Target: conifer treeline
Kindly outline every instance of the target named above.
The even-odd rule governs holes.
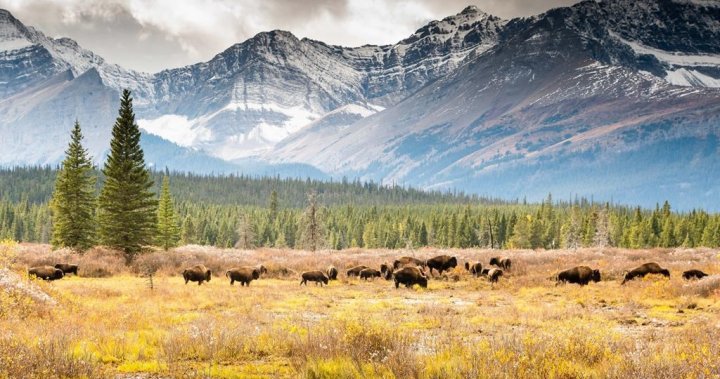
[[[329,192],[319,194],[323,247],[333,248],[362,247],[403,248],[409,246],[524,248],[568,248],[588,246],[611,246],[635,248],[650,247],[703,246],[720,248],[720,215],[698,210],[682,213],[674,212],[668,203],[651,210],[591,203],[582,199],[571,203],[558,203],[548,199],[540,204],[467,202],[464,197],[453,203],[452,198],[428,200],[427,204],[411,202],[388,205],[386,199],[391,194],[378,191],[375,195],[380,205],[372,205],[372,195],[363,194],[362,198],[369,201],[328,206],[325,197]],[[180,227],[180,243],[249,247],[271,246],[303,248],[303,208],[293,207],[297,199],[285,197],[284,186],[297,185],[301,188],[289,193],[306,191],[305,181],[280,181],[264,178],[266,194],[257,193],[252,205],[189,201],[182,191],[174,192],[181,176],[170,175],[170,186]],[[47,201],[32,203],[27,196],[13,202],[7,198],[0,200],[0,237],[31,242],[50,242],[52,228]],[[19,180],[32,188],[45,187],[28,179],[31,170],[19,170]],[[55,178],[44,169],[36,169],[39,178]],[[273,187],[278,195],[272,202]],[[256,204],[266,199],[264,206]],[[337,187],[355,185],[351,183]]]

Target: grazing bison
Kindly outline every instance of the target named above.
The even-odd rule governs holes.
[[[491,283],[496,283],[503,274],[503,272],[501,269],[497,269],[493,268],[494,269],[489,269],[487,275],[488,278]]]
[[[234,286],[234,282],[237,281],[241,283],[241,286],[250,286],[251,281],[259,279],[261,271],[259,268],[251,267],[240,267],[238,268],[232,268],[226,272],[225,276],[230,279],[230,284]]]
[[[430,274],[433,275],[433,269],[437,270],[441,276],[444,271],[449,271],[457,266],[457,261],[456,257],[452,257],[447,255],[440,255],[427,260],[426,264],[430,271]]]
[[[401,257],[393,262],[393,269],[396,270],[399,268],[407,266],[412,266],[425,267],[427,262],[413,257]]]
[[[39,266],[37,267],[33,267],[28,270],[28,274],[31,276],[34,276],[41,279],[50,281],[55,280],[62,279],[64,276],[64,272],[60,269],[50,266]]]
[[[600,271],[596,269],[592,269],[586,266],[578,266],[573,268],[563,271],[558,274],[556,279],[558,284],[562,282],[567,283],[571,283],[583,285],[587,285],[590,281],[597,282],[601,281]]]
[[[54,267],[63,271],[64,275],[66,275],[70,273],[72,273],[77,276],[78,274],[78,265],[74,264],[56,264]]]
[[[490,265],[494,265],[505,270],[510,270],[512,261],[508,258],[500,257],[492,257],[489,262]]]
[[[380,271],[371,268],[367,268],[360,271],[359,276],[362,279],[368,280],[367,279],[376,277],[380,278],[382,274]]]
[[[307,285],[307,281],[314,281],[318,285],[323,286],[323,284],[327,285],[329,280],[327,276],[323,272],[319,271],[311,271],[302,273],[302,279],[300,285]]]
[[[196,282],[200,285],[205,281],[209,282],[211,279],[212,273],[211,275],[211,270],[207,269],[204,265],[196,265],[196,266],[183,270],[183,276],[186,285],[190,281]]]
[[[687,280],[696,279],[701,279],[709,275],[707,274],[702,271],[695,269],[685,271],[682,275],[683,279]]]
[[[423,273],[423,272],[416,267],[404,267],[394,272],[393,275],[395,286],[398,289],[400,284],[402,284],[409,288],[416,284],[417,284],[424,288],[427,288],[427,277]]]
[[[626,274],[622,283],[620,284],[625,284],[627,281],[632,280],[637,277],[643,277],[649,274],[660,274],[664,276],[669,278],[670,274],[669,270],[663,268],[654,262],[649,262],[651,263],[646,263],[632,270]]]
[[[479,261],[473,264],[468,263],[467,261],[465,264],[465,269],[469,272],[474,276],[477,277],[481,275],[483,270],[482,265]]]
[[[329,266],[326,272],[329,279],[330,280],[337,280],[338,270],[333,266]]]
[[[355,276],[359,276],[360,272],[368,267],[363,265],[359,265],[352,268],[347,271],[346,275],[349,277]]]

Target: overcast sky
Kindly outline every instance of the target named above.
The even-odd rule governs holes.
[[[51,37],[69,37],[110,61],[132,69],[150,72],[205,61],[235,43],[243,41],[259,32],[276,29],[289,30],[299,37],[306,37],[340,45],[385,44],[397,42],[427,22],[460,12],[466,6],[472,4],[486,12],[505,18],[537,14],[554,7],[572,4],[575,0],[291,0],[0,0],[0,7],[8,10],[25,24],[33,26]]]

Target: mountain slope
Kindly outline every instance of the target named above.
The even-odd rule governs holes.
[[[687,183],[687,168],[716,174],[714,141],[720,130],[720,90],[675,86],[662,78],[670,67],[649,57],[636,54],[625,38],[636,38],[642,42],[666,40],[658,47],[681,46],[664,31],[633,35],[634,29],[622,30],[622,23],[613,20],[614,13],[642,21],[632,1],[607,3],[585,2],[570,8],[560,8],[536,17],[510,21],[497,45],[452,73],[410,96],[396,106],[328,135],[326,130],[302,138],[314,142],[298,155],[291,138],[268,157],[271,161],[299,160],[335,174],[354,175],[390,182],[402,182],[430,188],[459,188],[491,195],[522,196],[530,193],[539,198],[548,192],[594,194],[607,198],[614,195],[617,200],[646,202],[647,188],[660,186],[697,186],[693,191],[677,191],[664,194],[677,202],[692,200],[702,191],[708,203],[720,188],[720,182]],[[663,154],[677,155],[682,162],[696,162],[691,166],[668,165],[662,160],[642,160],[642,164],[622,165],[622,157],[656,157]],[[715,44],[688,44],[685,53],[712,55],[717,51]],[[614,179],[625,176],[634,177],[633,186],[644,189],[618,196],[622,183]],[[677,11],[662,12],[655,9],[652,18],[662,24],[677,16]],[[585,167],[594,174],[566,176],[562,167]],[[599,171],[610,186],[590,186]],[[702,35],[713,35],[719,30],[710,24]],[[685,149],[693,146],[705,146],[699,155]],[[529,178],[548,178],[535,181],[539,186],[528,188]],[[704,12],[693,5],[687,5],[686,11]]]

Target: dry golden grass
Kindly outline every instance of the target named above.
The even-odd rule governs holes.
[[[720,275],[717,250],[650,250],[586,249],[575,251],[514,251],[425,249],[417,251],[360,250],[312,252],[264,249],[255,251],[225,250],[195,246],[146,255],[128,268],[112,254],[100,248],[81,258],[40,245],[23,245],[14,261],[12,268],[19,272],[32,265],[62,260],[81,263],[80,276],[49,283],[34,282],[58,303],[51,307],[19,297],[1,297],[3,309],[15,305],[0,318],[0,377],[65,377],[174,378],[203,377],[234,378],[257,377],[350,378],[382,377],[389,378],[623,378],[627,377],[696,378],[720,376],[720,279],[716,276],[688,284],[679,277],[683,269],[696,268]],[[459,267],[445,278],[430,281],[428,289],[396,289],[386,280],[365,281],[345,278],[343,269],[360,263],[375,267],[401,255],[414,255],[425,258],[440,254],[457,255],[461,265],[467,260],[486,262],[496,254],[513,258],[514,268],[495,285],[469,276]],[[584,263],[602,269],[603,281],[584,286],[556,285],[552,279],[558,270]],[[231,266],[263,264],[270,269],[269,275],[246,288],[230,285],[222,273]],[[670,279],[652,277],[619,285],[624,270],[654,260],[674,272]],[[299,272],[325,268],[331,263],[341,271],[340,279],[326,287],[299,286]],[[217,274],[210,283],[185,285],[180,274],[183,267],[203,263]],[[140,274],[146,266],[157,270],[152,291]],[[82,277],[98,272],[107,273],[108,277]],[[93,264],[91,271],[81,266]]]

